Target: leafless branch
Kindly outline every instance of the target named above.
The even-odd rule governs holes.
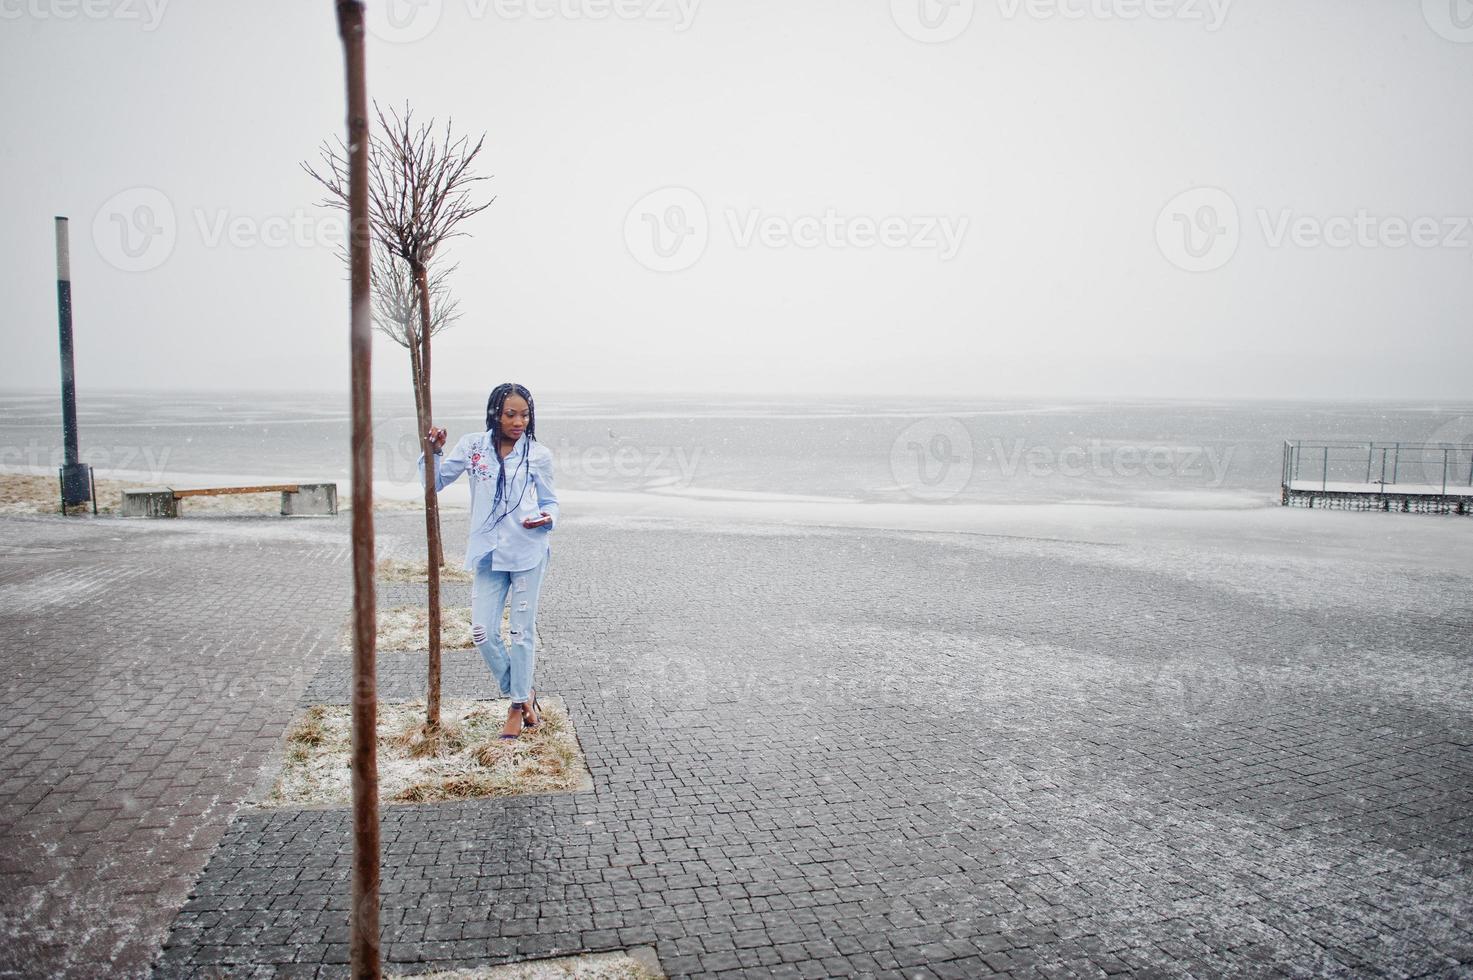
[[[408,348],[419,343],[419,329],[420,311],[415,281],[408,264],[385,249],[379,248],[374,250],[372,288],[374,301],[373,308],[373,327],[403,347]],[[440,268],[428,277],[431,308],[431,335],[435,336],[459,319],[458,301],[450,296],[448,277],[457,267]]]
[[[453,122],[447,121],[440,133],[434,120],[417,124],[407,103],[401,111],[374,104],[378,122],[370,144],[370,214],[375,243],[412,265],[428,267],[441,246],[450,239],[465,234],[460,225],[489,206],[495,198],[478,203],[474,198],[475,184],[490,177],[473,173],[473,167],[484,143],[484,134],[472,145],[467,136],[453,136]],[[346,207],[347,176],[346,171],[347,148],[340,139],[323,145],[318,166],[303,162],[303,169],[327,190],[326,206]]]

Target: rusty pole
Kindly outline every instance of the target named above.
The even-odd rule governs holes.
[[[376,980],[381,976],[380,945],[380,844],[376,738],[376,615],[372,467],[370,240],[368,209],[368,113],[365,74],[364,9],[362,0],[336,0],[337,18],[345,55],[348,105],[347,142],[349,169],[350,263],[350,344],[352,432],[352,547],[354,610],[353,688],[351,697],[352,731],[353,858],[350,915],[350,958],[353,977]]]

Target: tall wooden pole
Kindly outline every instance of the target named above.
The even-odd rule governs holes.
[[[350,336],[352,433],[352,548],[354,604],[354,642],[352,712],[352,781],[354,838],[350,922],[350,958],[353,977],[376,980],[381,976],[380,945],[380,847],[376,736],[376,634],[375,545],[372,484],[371,325],[370,232],[368,210],[368,114],[365,73],[364,10],[361,0],[337,0],[337,17],[345,54],[347,80],[351,299]]]

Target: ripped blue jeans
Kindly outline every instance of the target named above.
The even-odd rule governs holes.
[[[472,588],[472,638],[496,681],[501,695],[519,703],[529,701],[534,682],[535,658],[535,619],[541,585],[549,557],[545,556],[536,568],[520,571],[492,571],[489,557],[477,567]],[[509,601],[510,605],[510,651],[502,641],[501,622]]]

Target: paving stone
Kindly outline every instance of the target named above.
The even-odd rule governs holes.
[[[1473,767],[1470,573],[1377,567],[1373,555],[1295,564],[1297,595],[1261,587],[1221,555],[999,537],[829,530],[762,531],[585,521],[568,515],[559,530],[539,619],[539,680],[569,705],[593,778],[592,792],[384,809],[384,917],[391,958],[435,967],[650,943],[670,976],[830,976],[987,975],[1330,975],[1466,972],[1473,943]],[[0,547],[38,548],[0,573],[76,597],[74,549],[89,547],[96,569],[81,611],[57,601],[0,611],[7,641],[8,690],[0,772],[8,880],[73,891],[111,922],[132,920],[135,976],[167,938],[157,976],[201,976],[223,964],[284,975],[283,947],[328,973],[345,963],[348,817],[344,810],[235,811],[299,704],[344,696],[349,663],[338,642],[347,611],[343,525],[294,523],[261,545],[250,521],[106,541],[106,522],[0,520]],[[185,677],[110,695],[96,713],[79,712],[68,691],[124,662],[152,681],[166,662]],[[446,652],[447,695],[494,697],[478,654]],[[423,660],[386,653],[379,669],[385,699],[413,698],[422,688]],[[74,953],[42,941],[59,916],[20,928],[22,954],[83,976]],[[79,637],[96,621],[114,624],[103,651],[52,634],[56,614]],[[418,538],[413,516],[385,516],[382,534],[409,554]],[[121,862],[93,895],[78,863],[85,853]],[[159,567],[175,567],[195,598],[157,580]],[[447,541],[464,534],[463,516],[446,515]]]
[[[0,647],[5,677],[0,704],[0,846],[9,873],[0,889],[0,976],[95,977],[105,956],[111,976],[144,976],[209,854],[295,711],[299,693],[336,645],[348,598],[346,521],[195,517],[175,522],[15,517],[0,519]],[[247,934],[222,924],[201,944],[195,962],[252,954]]]

